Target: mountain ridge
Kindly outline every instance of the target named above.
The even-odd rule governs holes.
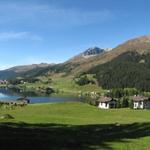
[[[71,75],[75,76],[80,73],[85,72],[99,65],[105,64],[105,63],[109,62],[118,57],[124,53],[129,52],[136,52],[140,54],[140,55],[148,53],[150,53],[150,36],[142,36],[140,37],[131,39],[121,44],[109,51],[105,49],[94,47],[95,48],[90,48],[76,56],[63,63],[59,64],[47,65],[43,67],[38,67],[35,65],[31,67],[33,69],[30,69],[24,72],[27,76],[28,72],[33,74],[33,72],[33,71],[36,72],[36,68],[37,68],[37,75],[41,74],[40,73],[44,74],[42,72],[50,74],[53,73],[58,73],[63,72],[67,74],[67,75]],[[15,70],[15,68],[11,68],[3,71],[0,71],[0,79],[2,76],[3,78],[6,73],[4,73],[6,70],[7,74],[10,70],[12,74],[14,77],[16,72],[18,77],[20,72]],[[93,57],[83,57],[83,55],[90,55]],[[20,69],[22,73],[22,71],[24,69]],[[34,73],[35,76],[36,74],[36,73]],[[12,75],[8,76],[11,77],[11,76]]]

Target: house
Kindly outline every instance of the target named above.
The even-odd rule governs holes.
[[[30,103],[30,101],[31,100],[27,99],[26,95],[25,97],[18,98],[17,101],[21,101],[25,103]]]
[[[139,95],[135,96],[131,99],[133,99],[133,108],[136,109],[150,109],[150,98],[149,98],[142,96]]]
[[[8,84],[8,81],[6,80],[0,80],[0,84],[2,85],[3,84]]]
[[[111,97],[101,96],[98,101],[98,108],[107,109],[112,108],[116,108],[116,104],[117,104],[116,100],[115,100],[112,98]]]

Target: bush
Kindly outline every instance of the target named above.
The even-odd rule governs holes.
[[[47,87],[46,90],[45,94],[46,93],[47,94],[51,94],[55,92],[51,87]]]
[[[119,98],[117,101],[117,106],[115,107],[120,108],[121,108],[121,102]]]
[[[124,92],[123,89],[119,88],[115,89],[112,89],[110,93],[110,97],[120,98],[124,96]]]
[[[82,101],[91,105],[92,105],[96,106],[97,102],[97,98],[96,97],[94,98],[90,97],[92,96],[88,94],[81,94],[80,98],[81,100]]]
[[[83,75],[77,78],[75,78],[75,82],[79,85],[81,86],[89,84],[95,84],[95,83],[94,79],[90,78],[86,75]]]
[[[129,101],[129,108],[133,109],[134,103],[133,105],[133,100],[131,98]]]
[[[121,97],[121,108],[124,108],[129,107],[129,99],[127,97],[123,97],[122,99]]]

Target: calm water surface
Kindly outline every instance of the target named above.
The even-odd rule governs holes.
[[[69,97],[53,96],[38,96],[32,93],[27,93],[25,94],[18,91],[11,90],[7,88],[0,88],[0,101],[11,101],[15,100],[14,101],[19,98],[25,95],[29,98],[27,99],[30,99],[30,103],[47,103],[52,102],[50,103],[63,102],[78,101],[79,101],[79,98],[73,97]]]

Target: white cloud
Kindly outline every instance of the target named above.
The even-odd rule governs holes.
[[[15,40],[25,39],[30,40],[37,41],[41,41],[42,39],[40,36],[33,34],[29,32],[17,32],[11,31],[9,32],[0,32],[0,41]]]
[[[10,68],[12,66],[8,65],[9,66],[4,65],[6,66],[0,66],[0,70],[4,70]]]
[[[55,26],[76,26],[85,25],[93,23],[100,23],[108,21],[113,19],[114,18],[114,14],[110,11],[106,9],[106,10],[87,11],[83,10],[65,8],[52,5],[31,4],[25,3],[1,3],[0,1],[0,22],[1,24],[6,23],[8,23],[34,26],[50,26],[48,27]]]

